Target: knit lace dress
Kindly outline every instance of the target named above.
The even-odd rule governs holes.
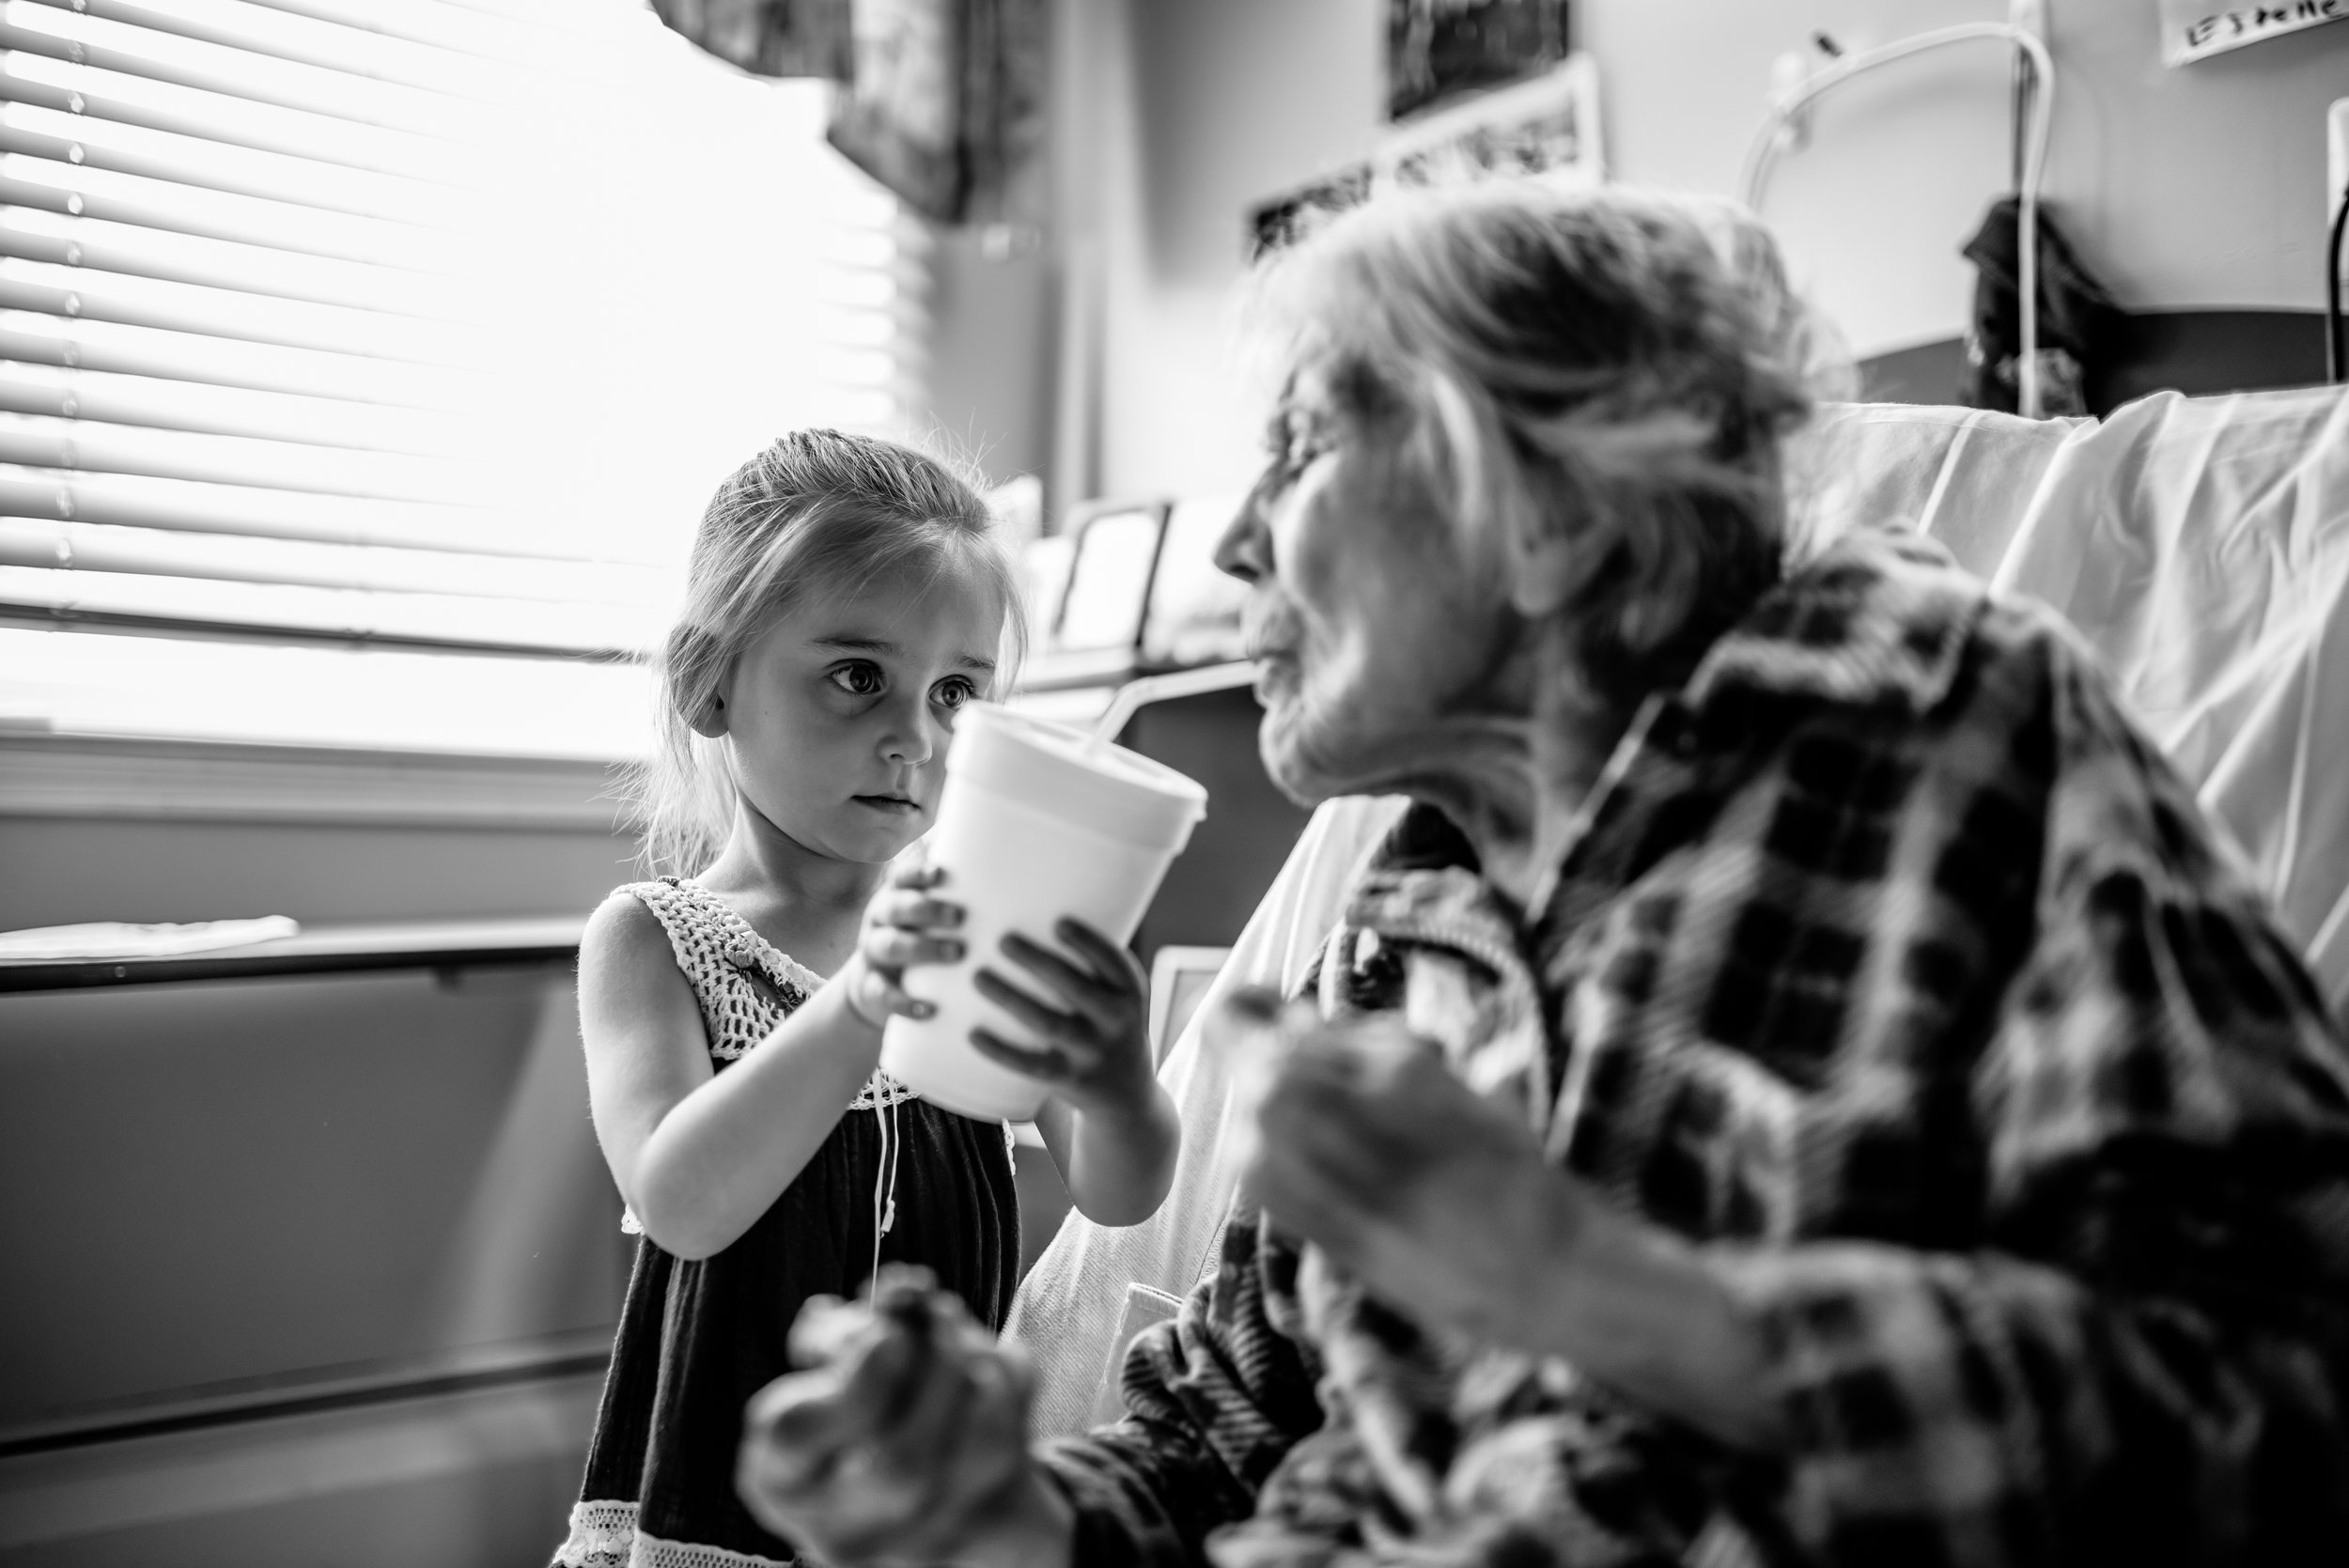
[[[803,1301],[817,1293],[854,1297],[872,1269],[881,1197],[894,1196],[894,1217],[880,1236],[879,1258],[925,1265],[990,1328],[1002,1325],[1016,1284],[1019,1224],[1007,1127],[946,1112],[878,1071],[791,1185],[736,1243],[706,1260],[684,1261],[640,1238],[580,1495],[555,1562],[563,1568],[723,1568],[798,1561],[791,1544],[768,1532],[741,1507],[732,1485],[745,1405],[757,1390],[790,1369],[786,1338]],[[700,1005],[714,1069],[723,1071],[764,1040],[823,981],[767,942],[718,897],[688,882],[668,878],[626,887],[658,917]]]

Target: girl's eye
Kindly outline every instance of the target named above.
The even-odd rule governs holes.
[[[954,677],[940,683],[934,691],[934,700],[950,710],[956,709],[978,696],[977,691],[970,681],[961,677]]]
[[[875,665],[864,661],[845,665],[831,673],[829,678],[844,691],[856,696],[868,696],[878,694],[885,684],[881,671]]]

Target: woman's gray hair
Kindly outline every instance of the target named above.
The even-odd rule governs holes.
[[[1733,205],[1616,187],[1573,190],[1517,179],[1391,194],[1338,215],[1262,269],[1250,313],[1289,372],[1310,362],[1364,415],[1382,403],[1408,411],[1416,455],[1463,526],[1533,535],[1556,527],[1573,531],[1581,569],[1567,609],[1587,675],[1613,696],[1629,695],[1692,657],[1779,578],[1789,541],[1781,442],[1806,419],[1831,375],[1826,336],[1789,286],[1774,241],[1755,218]]]

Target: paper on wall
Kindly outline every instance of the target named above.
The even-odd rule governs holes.
[[[2215,0],[2160,0],[2163,62],[2171,68],[2333,21],[2349,20],[2349,0],[2275,0],[2271,3],[2227,5]]]

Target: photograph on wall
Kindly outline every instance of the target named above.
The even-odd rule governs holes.
[[[1373,170],[1366,161],[1283,193],[1253,208],[1249,214],[1249,253],[1251,260],[1297,242],[1327,217],[1366,200],[1372,192]]]
[[[1247,214],[1251,260],[1296,241],[1330,216],[1384,191],[1471,182],[1486,179],[1536,178],[1565,184],[1595,183],[1604,179],[1595,65],[1587,55],[1576,55],[1537,78],[1485,93],[1386,134],[1370,157],[1260,202]]]
[[[1537,74],[1567,57],[1569,0],[1388,0],[1388,117],[1400,120],[1442,107],[1463,97]]]

